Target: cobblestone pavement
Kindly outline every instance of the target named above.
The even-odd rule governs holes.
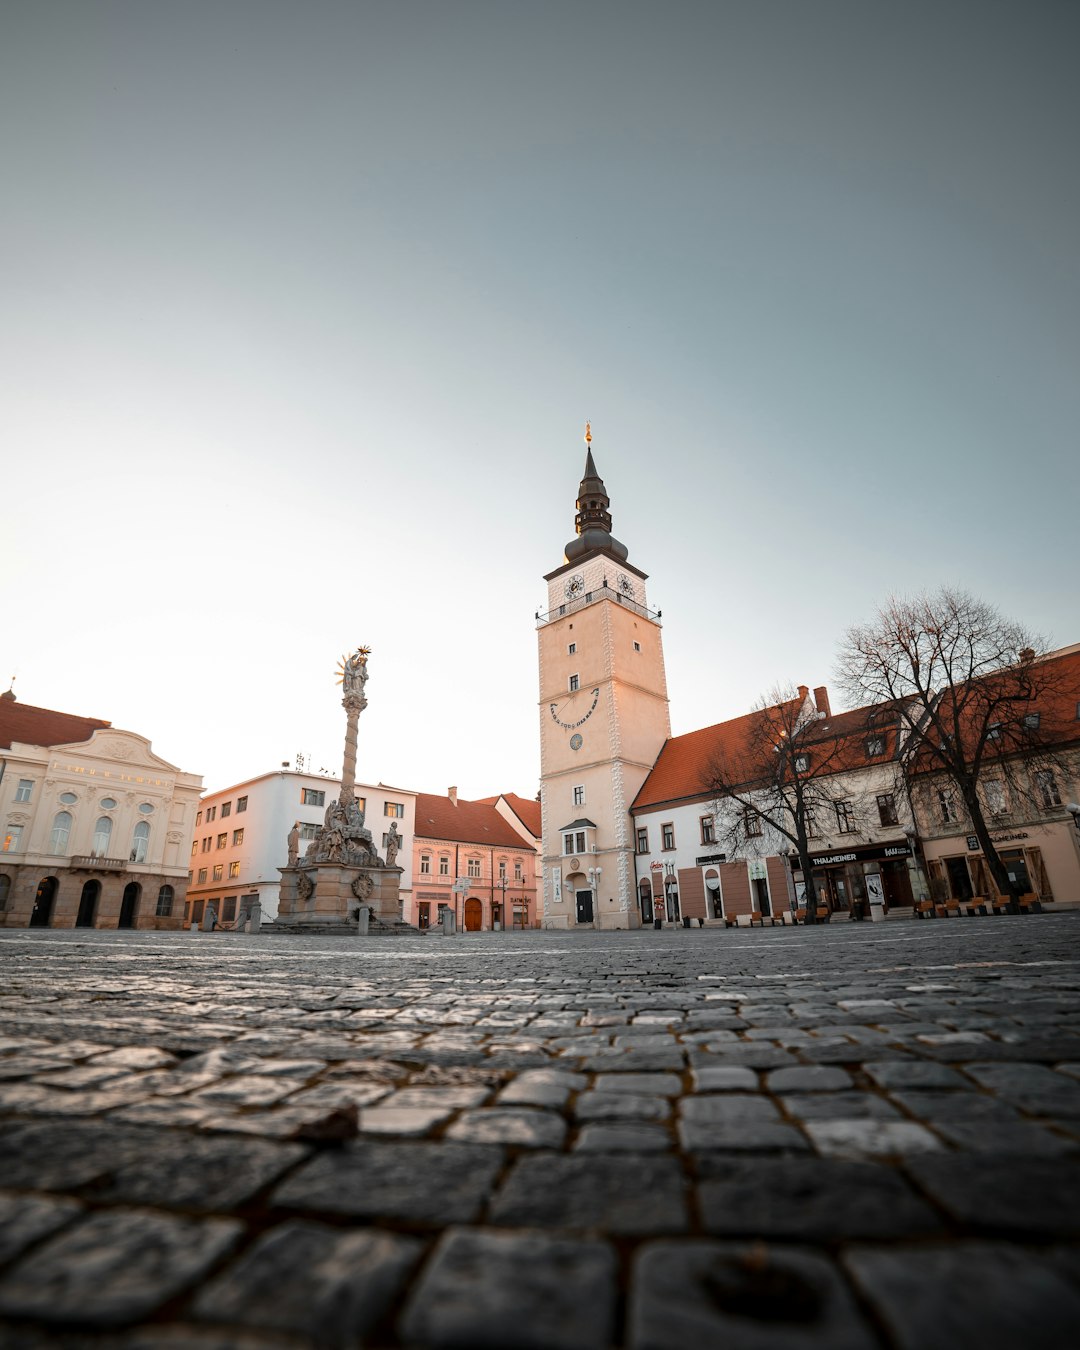
[[[796,1348],[1072,1347],[1080,1329],[1080,914],[764,930],[491,934],[395,940],[95,932],[0,932],[0,1341],[9,1346],[119,1346],[137,1350],[346,1346]]]

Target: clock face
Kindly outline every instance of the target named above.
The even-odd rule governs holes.
[[[573,599],[583,594],[585,590],[584,577],[580,574],[574,574],[566,580],[564,588],[565,594],[568,599]]]
[[[634,598],[634,585],[630,577],[623,573],[619,573],[617,580],[618,587],[621,593],[631,598]]]
[[[555,703],[549,705],[552,718],[561,727],[572,730],[584,724],[592,714],[598,704],[600,689],[596,687],[589,691],[579,691],[560,705]]]
[[[580,733],[576,733],[570,737],[570,748],[575,751],[579,750],[583,743],[583,738]]]

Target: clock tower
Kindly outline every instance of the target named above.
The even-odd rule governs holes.
[[[545,923],[549,927],[621,929],[641,926],[634,866],[634,842],[629,807],[671,732],[659,613],[647,608],[646,574],[628,561],[628,548],[611,535],[610,501],[593,459],[590,428],[587,423],[585,472],[578,489],[575,538],[566,546],[563,563],[544,577],[548,587],[548,612],[538,616],[541,756],[542,837]]]

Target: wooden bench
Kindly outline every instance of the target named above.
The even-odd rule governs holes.
[[[915,917],[921,919],[935,917],[935,903],[929,899],[916,904],[914,908]]]
[[[960,917],[960,901],[956,899],[951,899],[944,902],[935,903],[935,916],[941,918],[955,917]]]
[[[1022,913],[1037,913],[1042,912],[1042,907],[1040,899],[1033,893],[1028,893],[1020,897],[1019,902],[1019,907]]]
[[[764,927],[766,915],[765,917],[761,911],[752,911],[750,915],[750,925],[752,928],[755,924]],[[771,916],[769,919],[770,927],[772,923]]]
[[[801,907],[798,907],[794,913],[794,922],[797,924],[805,924],[806,920],[806,910],[805,905]]]
[[[976,896],[966,900],[968,916],[974,917],[980,915],[984,916],[988,914],[988,901],[987,897],[981,896]]]
[[[826,923],[830,921],[831,916],[831,912],[827,906],[820,906],[816,909],[815,918],[817,923]]]

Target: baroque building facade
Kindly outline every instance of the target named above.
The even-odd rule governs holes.
[[[153,753],[149,739],[114,727],[107,721],[21,704],[10,690],[0,697],[0,882],[0,926],[176,929],[182,921],[187,880],[187,861],[202,778],[182,771]]]
[[[566,546],[562,563],[546,575],[548,610],[538,618],[543,893],[544,925],[556,928],[622,929],[640,926],[629,808],[671,732],[659,613],[648,609],[646,573],[629,561],[629,550],[611,534],[610,500],[592,455],[591,432],[587,427],[585,468],[576,499],[575,536]]]

